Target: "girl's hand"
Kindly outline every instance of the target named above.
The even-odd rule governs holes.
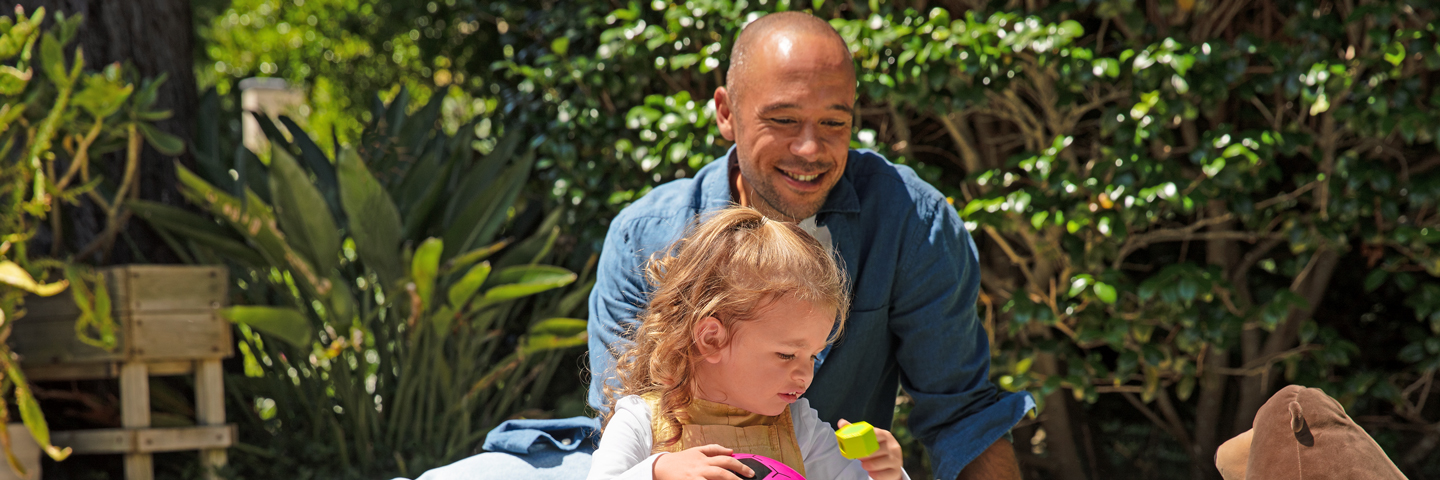
[[[702,446],[686,449],[680,452],[664,454],[656,458],[652,468],[652,477],[656,480],[740,480],[735,471],[746,477],[754,477],[754,471],[731,456],[733,450],[714,444]]]
[[[898,442],[888,430],[874,428],[878,446],[878,450],[870,456],[859,459],[863,468],[867,471],[870,477],[875,480],[899,480],[903,478],[903,454]],[[851,423],[841,418],[838,423],[839,428],[843,428]]]

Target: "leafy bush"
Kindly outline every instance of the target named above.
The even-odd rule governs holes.
[[[576,273],[542,264],[556,239],[555,214],[528,229],[515,221],[534,215],[515,203],[533,161],[518,128],[487,156],[477,156],[470,127],[453,136],[435,129],[440,97],[412,114],[406,112],[406,95],[388,105],[378,104],[359,146],[328,156],[292,120],[280,118],[292,141],[265,117],[259,116],[275,148],[264,163],[242,148],[232,162],[201,153],[202,174],[180,169],[182,193],[211,218],[137,200],[131,207],[169,238],[189,260],[231,263],[244,304],[226,309],[223,315],[240,325],[245,376],[228,378],[247,444],[237,449],[236,474],[247,477],[320,478],[416,474],[467,456],[493,425],[515,415],[543,415],[536,407],[557,408],[546,388],[565,356],[560,350],[585,343],[585,321],[574,318],[591,285],[557,291],[577,280]],[[501,238],[527,231],[535,233],[522,241]]]
[[[1433,78],[1439,65],[1434,11],[1396,1],[1160,2],[825,2],[703,0],[614,4],[580,1],[517,3],[435,2],[436,8],[406,9],[386,31],[425,40],[403,44],[406,64],[444,58],[450,71],[467,73],[466,95],[530,100],[507,122],[547,131],[529,191],[550,193],[582,258],[602,239],[609,217],[657,183],[690,174],[729,146],[712,131],[708,98],[722,81],[732,39],[744,23],[767,11],[806,8],[831,21],[850,44],[860,76],[857,141],[917,170],[953,198],[982,250],[984,320],[994,336],[994,379],[1005,388],[1030,390],[1047,403],[1037,422],[1026,422],[1016,436],[1028,474],[1064,478],[1099,477],[1112,469],[1162,477],[1210,477],[1214,446],[1241,430],[1281,380],[1322,387],[1347,406],[1412,477],[1436,475],[1434,374],[1440,366],[1440,285],[1436,281],[1436,122]]]
[[[152,110],[160,79],[144,82],[137,88],[128,71],[116,63],[96,72],[86,72],[83,50],[75,48],[68,62],[63,48],[75,38],[81,18],[56,13],[48,30],[40,28],[47,17],[42,7],[28,15],[17,5],[14,16],[0,16],[0,427],[12,418],[7,399],[13,399],[22,421],[50,458],[63,461],[71,451],[50,445],[48,423],[7,342],[13,323],[24,316],[23,301],[26,294],[45,296],[56,295],[68,289],[82,313],[77,319],[76,333],[80,341],[102,348],[114,348],[117,340],[105,284],[88,268],[66,257],[103,258],[112,246],[130,214],[122,204],[137,193],[134,175],[143,141],[162,151],[176,153],[184,147],[177,139],[155,129],[150,122],[167,118],[170,113]],[[78,232],[92,237],[76,251],[67,250],[62,216],[84,201],[98,207],[106,221],[101,232]],[[124,148],[126,176],[116,179],[91,174],[92,159]],[[10,451],[9,434],[0,431],[0,444],[12,469],[24,471]]]
[[[899,6],[815,5],[850,44],[861,80],[860,140],[885,143],[890,157],[913,165],[952,197],[984,251],[984,319],[994,337],[996,382],[1008,389],[1029,389],[1045,402],[1039,422],[1046,434],[1025,464],[1060,478],[1077,478],[1114,468],[1188,463],[1193,477],[1211,476],[1214,446],[1242,429],[1281,380],[1325,388],[1373,428],[1400,465],[1412,472],[1435,471],[1433,445],[1408,432],[1435,421],[1424,413],[1440,358],[1440,320],[1433,307],[1436,184],[1431,160],[1438,135],[1428,79],[1440,68],[1436,50],[1435,16],[1399,2],[1377,2],[1358,7],[1300,1],[1259,5],[1175,3],[1145,9],[1120,2],[1060,3],[1039,8],[907,10]],[[588,191],[587,173],[571,179],[575,198],[629,198],[623,188],[683,175],[720,152],[703,100],[722,79],[716,74],[740,25],[762,12],[799,5],[716,1],[630,5],[548,51],[517,57],[506,66],[516,82],[546,92],[557,115],[583,119],[608,110],[624,112],[629,133],[608,135],[581,121],[555,125],[557,129],[586,130],[545,151],[558,164],[614,159],[595,168],[625,178]],[[1170,438],[1165,442],[1119,440],[1132,425]],[[1131,452],[1119,462],[1092,454],[1099,447]],[[1087,411],[1123,420],[1116,426],[1087,419]],[[1113,442],[1091,430],[1115,432]]]

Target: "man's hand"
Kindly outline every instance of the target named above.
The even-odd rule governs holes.
[[[741,480],[734,472],[738,472],[747,477],[753,477],[754,471],[731,456],[734,450],[713,444],[683,450],[682,452],[664,454],[656,458],[652,468],[652,477],[656,480]]]
[[[900,445],[891,432],[878,428],[873,428],[879,449],[870,456],[859,459],[862,466],[873,480],[899,480],[903,478],[903,455]],[[843,428],[851,423],[842,418],[837,423],[838,428]]]
[[[1021,475],[1012,444],[1004,438],[1000,438],[983,452],[960,472],[956,480],[984,479],[1005,480],[1021,480]]]

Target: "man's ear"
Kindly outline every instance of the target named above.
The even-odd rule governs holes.
[[[714,98],[717,126],[722,137],[731,142],[735,142],[735,113],[730,107],[730,94],[724,86],[716,88]]]
[[[697,348],[700,355],[709,363],[716,363],[721,360],[723,351],[729,340],[729,332],[719,320],[713,317],[707,317],[696,323],[692,333],[693,341]]]

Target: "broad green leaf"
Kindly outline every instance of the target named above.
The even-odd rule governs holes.
[[[587,321],[573,318],[550,318],[536,323],[530,327],[529,334],[534,335],[545,334],[563,336],[568,336],[585,332],[587,328]]]
[[[551,318],[540,322],[532,327],[521,348],[521,355],[526,356],[540,352],[585,345],[587,341],[586,325],[584,320],[568,318]]]
[[[63,291],[70,284],[64,280],[42,284],[35,280],[28,271],[12,261],[0,261],[0,282],[40,296],[51,296]]]
[[[558,55],[565,56],[568,51],[570,41],[568,37],[559,37],[551,42],[551,49]]]
[[[449,260],[449,268],[456,269],[461,269],[483,260],[506,247],[511,243],[507,240],[502,240],[490,245],[475,249],[455,257]]]
[[[302,312],[293,308],[262,306],[235,306],[220,310],[220,316],[237,324],[242,324],[301,348],[309,347],[313,336],[313,328],[310,322]]]
[[[491,266],[488,261],[472,267],[463,277],[452,285],[448,292],[449,305],[453,308],[459,309],[476,294],[488,278],[491,272]]]
[[[487,290],[480,305],[485,306],[504,301],[520,298],[567,285],[573,282],[578,277],[573,273],[560,267],[523,265],[504,269],[495,275],[496,286]]]
[[[176,162],[175,168],[180,184],[180,193],[193,203],[207,210],[216,217],[226,222],[255,245],[257,250],[270,265],[291,271],[302,290],[323,298],[327,298],[333,285],[328,277],[317,275],[316,269],[287,243],[284,237],[276,227],[277,223],[269,205],[265,204],[253,191],[246,189],[245,203],[219,190]]]
[[[145,122],[138,122],[139,129],[149,144],[162,154],[166,155],[175,156],[183,154],[185,150],[185,144],[183,140],[178,137],[162,131]]]
[[[354,238],[358,256],[380,279],[384,288],[393,288],[404,275],[401,248],[402,223],[397,209],[390,196],[366,167],[355,150],[348,148],[339,153],[337,169],[341,201],[349,222],[350,235]]]
[[[337,265],[341,245],[337,228],[322,196],[311,182],[309,176],[284,149],[274,148],[272,152],[270,180],[276,215],[290,245],[303,253],[318,270],[317,274],[327,276]]]
[[[416,249],[412,259],[410,276],[416,287],[416,292],[420,297],[422,305],[422,311],[428,311],[438,272],[440,257],[444,249],[444,241],[434,238],[429,238]]]
[[[234,235],[233,231],[222,227],[211,220],[182,209],[159,203],[142,200],[131,200],[126,202],[126,207],[157,229],[165,230],[197,244],[214,250],[219,254],[253,267],[268,267],[269,265],[261,255],[244,243],[244,239]]]

